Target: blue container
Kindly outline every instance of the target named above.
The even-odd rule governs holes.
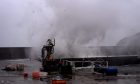
[[[105,74],[108,75],[117,75],[118,73],[118,69],[117,68],[109,67],[110,68],[105,68]]]

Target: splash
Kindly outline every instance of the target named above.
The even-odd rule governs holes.
[[[0,12],[1,22],[0,26],[2,31],[0,31],[0,40],[1,38],[0,46],[5,46],[3,47],[9,46],[13,47],[14,46],[25,47],[23,46],[29,47],[27,46],[33,47],[33,56],[39,56],[40,54],[41,47],[45,44],[47,39],[50,38],[55,38],[56,40],[56,45],[55,49],[56,51],[55,53],[61,57],[65,56],[70,57],[81,57],[81,55],[86,55],[89,51],[88,47],[95,46],[95,47],[102,46],[114,46],[122,39],[140,32],[140,28],[139,30],[140,24],[139,25],[140,17],[140,13],[139,11],[140,1],[136,0],[119,0],[115,1],[107,0],[108,1],[100,0],[45,0],[12,0],[14,1],[7,0],[3,0],[5,1],[1,1],[1,7],[0,5],[1,10]],[[100,53],[100,49],[96,49],[94,50]],[[92,56],[96,55],[96,53],[92,51]]]

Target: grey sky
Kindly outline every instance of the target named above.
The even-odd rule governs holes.
[[[125,37],[127,37],[135,34],[139,32],[140,32],[140,10],[139,12],[140,5],[140,1],[138,0],[0,0],[0,39],[1,39],[0,44],[1,47],[28,47],[28,46],[32,47],[37,47],[39,51],[40,48],[45,42],[48,38],[56,38],[57,44],[56,49],[62,51],[66,50],[68,46],[74,44],[74,46],[78,47],[79,46],[98,46],[102,45],[109,46],[116,45],[117,42]]]

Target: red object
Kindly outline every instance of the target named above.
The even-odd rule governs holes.
[[[52,80],[52,84],[66,84],[66,81],[64,80]]]
[[[33,72],[32,75],[33,79],[40,79],[40,75],[39,72]]]
[[[28,77],[28,73],[25,72],[23,75],[25,79],[26,78]]]

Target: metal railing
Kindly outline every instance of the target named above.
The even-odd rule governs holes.
[[[105,67],[108,67],[108,61],[75,61],[63,60],[64,65],[68,65],[68,64],[72,66],[73,73],[74,72],[78,69],[82,69],[91,68],[92,72],[94,72],[94,67],[96,66],[93,66],[97,63],[105,63]],[[90,63],[91,65],[90,66],[92,67],[84,67],[83,64],[86,63]],[[75,66],[76,63],[82,63],[82,66],[80,68]]]

